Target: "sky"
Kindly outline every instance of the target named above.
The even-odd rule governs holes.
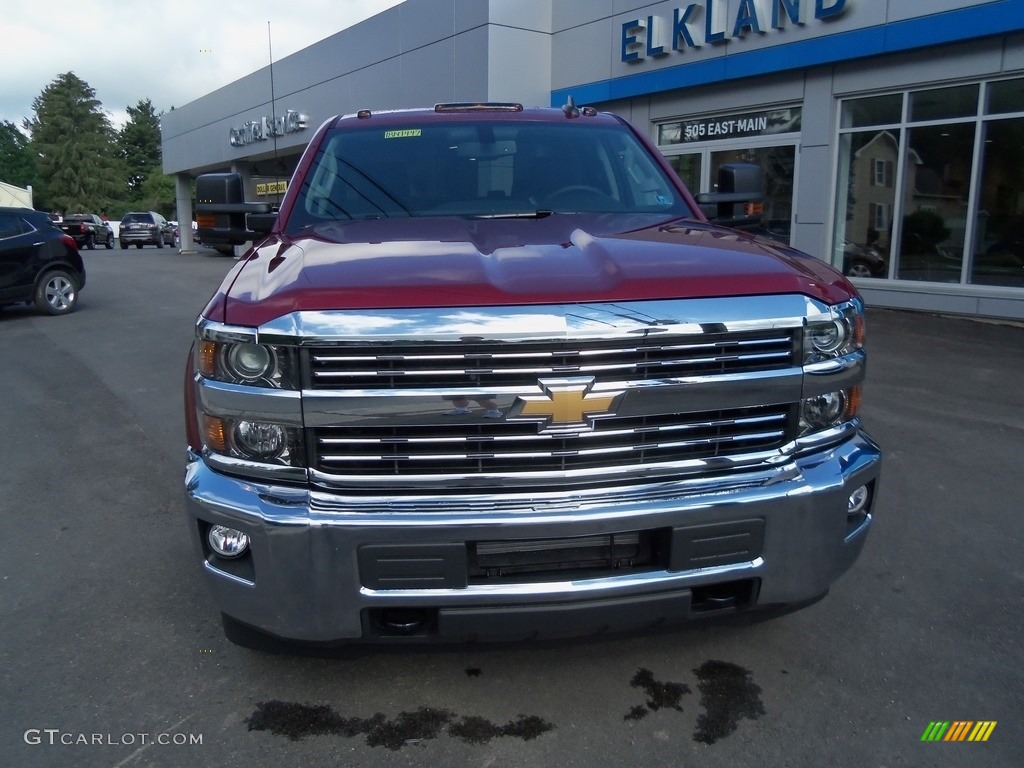
[[[401,0],[89,0],[34,2],[27,0],[1,0],[0,27],[0,120],[20,125],[34,114],[31,102],[62,73],[71,72],[91,86],[113,124],[119,128],[127,118],[126,108],[149,98],[157,114],[181,106],[268,65],[272,52],[274,62],[398,4]]]

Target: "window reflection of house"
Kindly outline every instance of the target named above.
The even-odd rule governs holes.
[[[892,214],[894,203],[895,170],[899,157],[899,143],[897,137],[888,131],[882,131],[877,133],[853,154],[850,175],[850,193],[853,203],[844,239],[860,245],[871,245],[888,251],[892,232]]]

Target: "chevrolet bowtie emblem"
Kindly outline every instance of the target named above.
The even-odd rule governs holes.
[[[593,419],[612,416],[622,391],[595,394],[590,392],[595,382],[594,377],[572,377],[561,379],[540,379],[539,383],[544,394],[538,395],[522,395],[516,401],[507,417],[507,421],[541,421],[553,428],[593,428]]]

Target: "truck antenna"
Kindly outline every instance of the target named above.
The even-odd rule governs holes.
[[[280,164],[278,156],[278,139],[276,105],[274,86],[273,59],[271,27],[271,23],[268,19],[268,47],[271,105],[271,131],[273,143],[274,158],[273,167],[274,188],[277,205],[280,206]]]

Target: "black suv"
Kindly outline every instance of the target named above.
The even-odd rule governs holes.
[[[144,212],[129,212],[124,215],[121,221],[118,237],[122,250],[132,244],[141,249],[145,244],[152,244],[162,249],[165,243],[173,246],[174,242],[173,229],[167,220],[159,213],[152,211]]]
[[[23,208],[0,207],[0,306],[17,303],[33,302],[38,310],[53,315],[65,314],[75,309],[79,294],[86,281],[84,265],[74,239],[60,230],[53,222],[47,213]]]

